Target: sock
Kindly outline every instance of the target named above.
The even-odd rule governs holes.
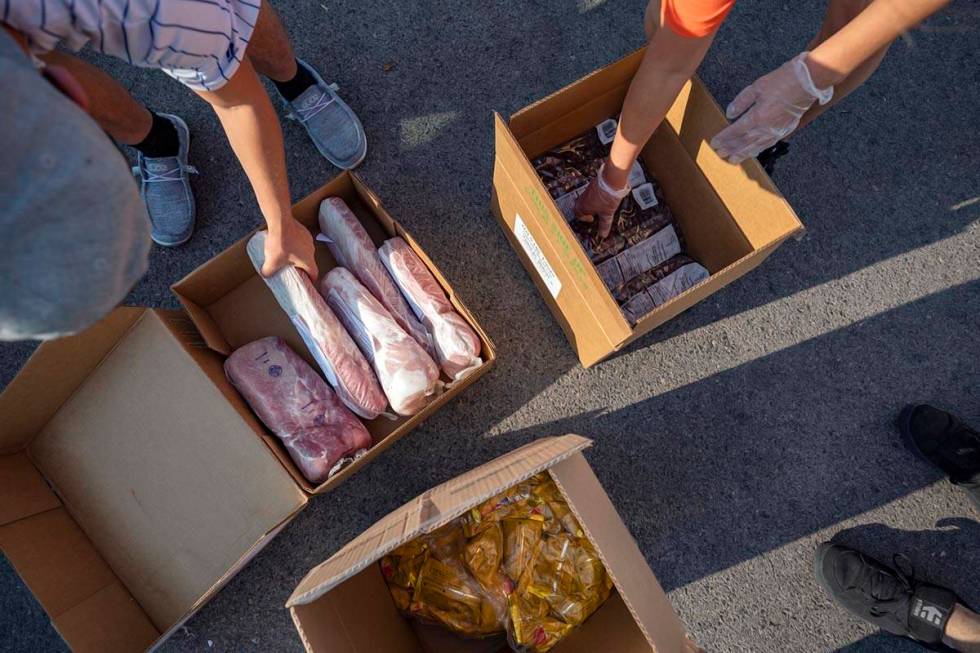
[[[278,91],[283,98],[291,102],[297,98],[310,87],[316,84],[316,80],[306,68],[297,61],[297,71],[292,79],[282,82],[272,80]]]
[[[153,158],[177,156],[180,147],[179,136],[175,125],[168,119],[161,116],[155,112],[151,112],[152,118],[152,124],[149,134],[139,143],[132,146],[145,156]]]

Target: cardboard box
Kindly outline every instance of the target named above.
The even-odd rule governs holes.
[[[221,357],[203,348],[188,321],[179,312],[121,308],[82,334],[41,345],[0,398],[0,548],[42,605],[69,646],[77,652],[141,651],[164,639],[205,603],[303,508],[308,498],[254,433],[249,416],[222,396],[231,390],[223,374]]]
[[[517,112],[508,123],[495,113],[495,155],[492,208],[527,270],[586,368],[591,366],[674,317],[759,265],[787,238],[802,233],[802,223],[754,158],[737,167],[724,161],[707,144],[727,123],[723,112],[700,81],[695,78],[686,85],[641,156],[659,183],[686,239],[688,253],[711,272],[711,279],[652,311],[631,328],[529,161],[620,113],[630,83],[645,53],[642,49]]]
[[[636,544],[581,452],[592,442],[578,435],[540,439],[429,491],[381,520],[305,577],[286,603],[308,653],[471,653],[487,651],[485,641],[433,635],[432,631],[412,623],[397,611],[379,567],[379,559],[407,541],[441,527],[487,499],[536,474],[548,470],[600,556],[616,586],[611,596],[589,619],[552,650],[556,653],[593,653],[604,650],[619,653],[680,653],[688,649],[685,631]]]
[[[250,234],[194,271],[172,288],[206,343],[214,351],[226,355],[243,345],[266,336],[280,336],[315,369],[319,369],[293,325],[253,266],[245,250]],[[294,217],[314,233],[318,233],[318,209],[323,199],[333,196],[341,197],[360,220],[377,245],[394,236],[402,236],[428,267],[449,297],[454,307],[481,338],[484,364],[459,382],[455,383],[417,415],[393,420],[383,417],[365,423],[375,442],[368,453],[319,486],[313,486],[301,474],[278,439],[254,419],[254,427],[300,486],[311,495],[327,492],[353,474],[451,400],[491,368],[496,358],[492,342],[443,276],[410,235],[388,214],[377,197],[356,175],[346,172],[293,206]],[[337,265],[325,244],[318,242],[316,256],[321,277]]]
[[[399,234],[414,248],[482,339],[485,364],[451,388],[417,416],[391,423],[380,419],[367,425],[376,439],[373,450],[316,489],[301,476],[277,438],[268,432],[224,375],[223,362],[233,347],[262,336],[281,335],[302,355],[307,351],[247,258],[243,240],[175,286],[193,321],[184,312],[121,307],[82,334],[42,344],[0,397],[0,547],[69,645],[76,652],[141,651],[162,642],[215,594],[305,506],[311,495],[334,488],[485,373],[495,360],[492,343],[416,243],[382,209],[376,197],[354,177],[346,173],[293,208],[306,225],[313,225],[320,199],[331,194],[345,198],[375,237]],[[323,272],[331,266],[324,249],[318,253]]]

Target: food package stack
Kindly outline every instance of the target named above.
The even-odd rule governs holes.
[[[615,119],[609,119],[570,141],[541,155],[533,161],[534,167],[561,212],[571,226],[603,281],[620,305],[627,319],[634,324],[651,310],[707,279],[709,274],[705,268],[686,255],[683,235],[664,199],[663,191],[641,160],[635,162],[629,180],[631,191],[623,200],[615,215],[610,235],[601,239],[596,232],[597,222],[587,223],[575,219],[574,206],[592,178],[596,176],[609,153],[618,125]]]
[[[492,637],[505,631],[513,650],[541,653],[547,652],[596,611],[610,595],[613,584],[597,554],[551,477],[544,472],[471,509],[468,513],[431,533],[406,543],[382,559],[380,565],[398,610],[423,623],[441,625],[459,636],[474,638]]]

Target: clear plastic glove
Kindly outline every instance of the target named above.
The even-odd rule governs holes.
[[[833,86],[823,90],[816,87],[805,62],[809,52],[803,52],[777,69],[760,78],[739,93],[726,109],[726,115],[731,120],[739,119],[712,138],[710,145],[722,157],[735,164],[755,156],[793,132],[808,109],[817,101],[822,105],[830,101],[833,96]]]
[[[591,223],[598,217],[597,235],[602,239],[606,238],[610,233],[614,216],[622,201],[632,189],[628,186],[620,190],[612,189],[604,179],[605,163],[595,178],[591,180],[587,188],[577,200],[574,209],[576,218],[582,222]]]

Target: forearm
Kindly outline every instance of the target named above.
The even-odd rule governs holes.
[[[291,218],[290,199],[285,161],[283,138],[278,118],[266,92],[247,58],[231,80],[219,90],[200,94],[213,108],[226,133],[230,144],[251,183],[258,204],[271,233],[281,233],[285,221]]]
[[[846,25],[811,51],[807,59],[807,64],[814,82],[820,88],[826,88],[839,82],[847,77],[903,33],[948,4],[949,0],[876,0]]]
[[[626,96],[617,134],[611,150],[609,164],[606,170],[606,181],[616,188],[626,187],[630,168],[663,119],[684,85],[693,75],[711,44],[713,36],[695,39],[678,36],[668,29],[662,28],[657,30],[650,42],[643,60],[633,80]]]

